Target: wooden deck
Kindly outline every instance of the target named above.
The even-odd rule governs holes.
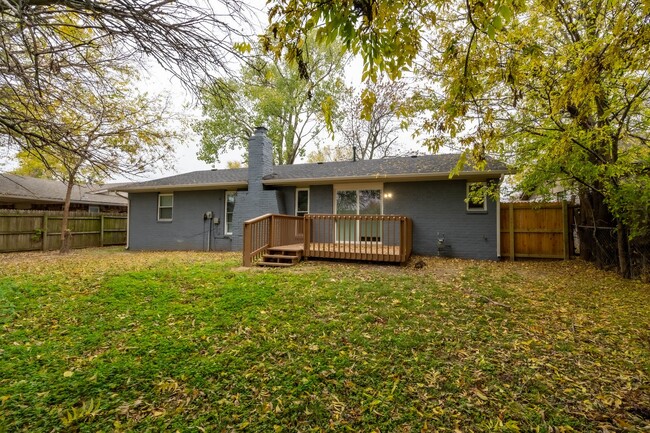
[[[286,262],[285,257],[278,257],[277,251],[288,257],[292,255],[315,258],[371,261],[378,262],[406,262],[410,256],[412,245],[412,221],[407,217],[395,215],[341,215],[309,214],[302,217],[269,214],[244,222],[244,266],[250,266],[265,258],[277,262]],[[269,250],[276,250],[275,254],[269,254]]]
[[[384,245],[378,242],[363,242],[361,243],[311,243],[309,247],[308,257],[329,258],[340,259],[377,261],[400,262],[400,246],[394,246]]]
[[[387,261],[390,262],[396,261],[400,261],[400,247],[384,245],[377,243],[364,242],[362,243],[309,243],[309,254],[304,256],[318,258],[330,258],[354,260]],[[285,251],[294,251],[304,253],[304,244],[292,244],[276,247]]]

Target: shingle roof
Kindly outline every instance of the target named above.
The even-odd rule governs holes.
[[[7,173],[0,173],[0,201],[5,201],[8,199],[13,199],[28,200],[36,202],[52,202],[61,203],[64,201],[66,192],[66,185],[62,182],[54,180],[44,179],[15,175]],[[124,198],[110,193],[101,194],[92,192],[100,188],[94,184],[90,186],[74,186],[72,193],[71,202],[100,205],[107,205],[126,206],[128,201]]]
[[[348,161],[325,163],[275,166],[272,174],[264,178],[270,180],[313,179],[334,178],[369,178],[388,179],[395,177],[429,175],[433,177],[442,175],[447,176],[455,168],[459,158],[459,154],[443,154],[412,157],[404,157],[370,160]],[[487,172],[503,172],[507,171],[506,165],[491,158],[488,163]],[[467,164],[462,171],[466,172],[480,173],[475,169]]]
[[[286,165],[274,166],[271,174],[264,177],[264,184],[286,185],[308,182],[315,183],[340,180],[351,181],[394,180],[413,178],[444,179],[455,168],[460,155],[456,154],[442,154],[425,156],[390,158],[384,159]],[[196,189],[211,187],[228,186],[232,187],[247,186],[247,168],[233,169],[199,171],[143,182],[130,184],[116,189],[124,191],[140,191],[177,188]],[[509,172],[505,164],[489,157],[485,171],[479,171],[467,164],[460,175],[496,175]]]
[[[221,185],[240,186],[247,186],[248,168],[241,168],[239,169],[208,170],[191,172],[153,180],[128,184],[113,189],[121,191],[132,191],[144,189],[152,190],[161,187],[182,187],[187,188],[207,186],[217,186]]]

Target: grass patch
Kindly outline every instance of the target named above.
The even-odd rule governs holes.
[[[650,287],[595,270],[581,262],[525,263],[497,263],[427,259],[425,268],[311,262],[286,270],[241,270],[239,255],[206,253],[127,253],[118,249],[78,251],[63,257],[53,254],[7,255],[0,276],[0,431],[348,431],[503,431],[639,431],[650,426]]]

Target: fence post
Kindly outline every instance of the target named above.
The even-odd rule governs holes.
[[[104,239],[105,221],[105,217],[106,216],[102,215],[100,217],[100,247],[104,247]]]
[[[569,230],[568,209],[568,205],[566,200],[562,200],[562,209],[563,231],[564,258],[564,260],[569,260],[570,256],[569,249]]]
[[[515,242],[514,219],[514,205],[511,201],[509,204],[509,237],[510,257],[511,261],[515,261]]]
[[[44,213],[42,221],[42,251],[47,251],[47,247],[48,241],[47,243],[48,235],[48,217],[47,213]]]

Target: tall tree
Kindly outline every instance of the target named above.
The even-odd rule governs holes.
[[[319,146],[314,150],[308,153],[306,160],[309,163],[327,162],[344,161],[348,161],[352,159],[352,150],[351,148],[333,144],[329,144],[327,145]]]
[[[240,76],[229,80],[219,80],[203,90],[203,119],[195,124],[195,130],[201,134],[201,148],[198,155],[201,160],[210,163],[218,162],[220,156],[226,151],[245,147],[248,139],[256,126],[265,125],[269,130],[269,135],[274,145],[274,158],[277,164],[293,164],[297,157],[304,155],[307,148],[318,140],[319,134],[339,116],[338,97],[346,90],[342,78],[345,61],[338,44],[327,48],[312,42],[307,42],[302,46],[301,54],[306,60],[306,70],[286,61],[279,61],[268,55],[258,55],[255,61],[243,67]],[[222,89],[227,89],[227,97],[223,97]]]
[[[490,35],[471,25],[474,10],[470,8],[444,16],[445,20],[463,19],[467,24],[464,29],[452,28],[439,29],[436,35],[440,50],[427,52],[424,72],[434,83],[419,101],[420,105],[432,110],[434,116],[423,126],[428,132],[444,131],[478,156],[495,150],[508,156],[522,178],[521,188],[527,193],[548,191],[559,182],[567,188],[579,190],[581,209],[581,253],[585,259],[593,260],[602,265],[618,264],[621,274],[629,276],[628,239],[648,234],[647,212],[650,207],[650,194],[641,187],[649,182],[650,152],[648,130],[650,119],[650,65],[648,61],[650,36],[649,15],[642,1],[556,0],[532,2],[521,16],[514,16],[502,30]],[[614,227],[617,239],[615,244],[607,243],[603,227]]]
[[[340,133],[342,139],[340,145],[350,149],[355,149],[356,157],[360,159],[378,159],[400,155],[399,142],[399,135],[402,130],[400,120],[398,116],[402,109],[402,105],[406,99],[407,89],[404,82],[394,81],[379,81],[375,83],[369,83],[363,91],[352,95],[346,101],[344,109],[345,117]],[[367,106],[360,95],[370,92],[373,96],[373,105]]]
[[[594,235],[601,226],[615,226],[617,235],[615,261],[624,275],[629,274],[628,238],[648,233],[648,212],[650,200],[647,190],[650,163],[648,139],[650,71],[649,54],[650,31],[647,2],[640,0],[533,0],[529,2],[468,0],[447,2],[427,1],[406,2],[399,11],[391,2],[341,4],[328,3],[325,10],[311,11],[312,2],[301,3],[287,0],[277,2],[268,38],[270,47],[292,55],[306,30],[318,23],[323,35],[339,34],[350,48],[362,52],[366,61],[366,75],[372,77],[372,71],[384,69],[391,73],[414,62],[416,54],[420,55],[420,72],[432,81],[412,103],[418,111],[431,113],[421,127],[429,134],[428,145],[434,149],[451,139],[480,165],[485,153],[492,152],[504,154],[522,174],[524,189],[543,188],[559,180],[580,189],[582,224],[593,228],[581,233],[584,257],[606,264],[611,263],[611,254]],[[395,50],[410,45],[411,51]]]
[[[246,37],[240,29],[251,12],[242,2],[221,0],[202,4],[195,1],[119,0],[109,2],[90,0],[2,0],[0,6],[0,137],[4,138],[0,145],[11,145],[26,149],[36,149],[43,146],[63,146],[65,141],[60,139],[62,132],[57,124],[47,124],[39,109],[46,101],[43,97],[45,88],[62,87],[68,76],[87,77],[107,63],[119,64],[123,59],[140,60],[146,56],[154,59],[188,86],[228,71],[233,57],[239,55],[233,48],[231,36],[240,40]],[[93,54],[97,46],[111,46],[113,58],[102,55],[101,60]],[[23,105],[32,109],[15,110],[16,105]],[[62,110],[69,108],[64,105],[58,107]]]
[[[133,91],[130,82],[133,72],[123,67],[118,70],[103,70],[101,80],[89,81],[87,77],[83,79],[69,77],[64,86],[55,88],[43,87],[42,105],[31,107],[24,104],[16,108],[38,113],[44,124],[56,124],[58,128],[50,139],[60,140],[57,145],[48,145],[44,139],[38,147],[25,147],[16,155],[23,168],[42,171],[46,176],[61,180],[67,185],[61,231],[61,252],[68,252],[70,245],[68,222],[71,195],[74,185],[82,183],[93,183],[115,174],[135,175],[145,172],[153,163],[168,160],[173,147],[171,142],[179,136],[168,123],[171,118],[164,102]]]

